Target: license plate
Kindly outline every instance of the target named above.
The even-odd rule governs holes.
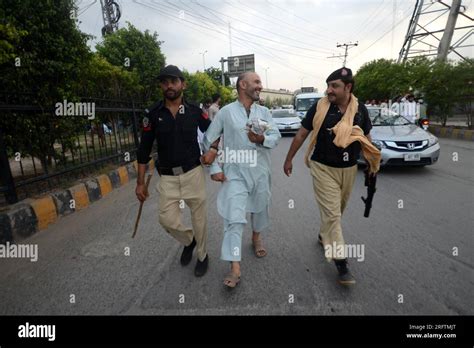
[[[420,159],[420,154],[405,154],[404,157],[404,161],[420,161],[421,157]]]
[[[291,129],[291,126],[285,126],[285,129]]]

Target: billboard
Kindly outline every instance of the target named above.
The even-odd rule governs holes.
[[[248,55],[234,56],[228,57],[227,61],[228,65],[228,77],[236,77],[245,72],[255,72],[255,61],[254,54],[250,54]]]

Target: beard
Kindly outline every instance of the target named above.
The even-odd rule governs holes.
[[[254,90],[251,93],[250,90],[247,94],[249,98],[250,97],[253,101],[259,101],[260,99],[259,95],[260,91]]]
[[[166,99],[171,100],[173,101],[177,99],[181,96],[182,92],[182,90],[176,91],[171,89],[167,89],[164,94]]]

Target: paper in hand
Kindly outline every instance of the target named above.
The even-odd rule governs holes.
[[[257,118],[251,118],[247,123],[247,127],[254,133],[258,135],[260,135],[264,134],[266,130],[270,129],[270,125],[267,121]]]

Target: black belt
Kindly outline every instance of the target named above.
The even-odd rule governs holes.
[[[201,165],[201,163],[198,158],[198,160],[197,161],[193,163],[175,167],[159,167],[157,168],[160,175],[170,175],[175,176],[183,174],[192,170],[200,165]]]

